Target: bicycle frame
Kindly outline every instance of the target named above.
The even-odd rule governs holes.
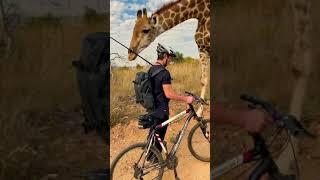
[[[254,142],[254,148],[250,150],[248,150],[237,156],[228,160],[211,171],[211,175],[210,180],[214,179],[224,174],[225,174],[231,170],[240,166],[246,163],[252,162],[254,161],[261,160],[260,164],[252,171],[254,172],[249,175],[249,180],[258,180],[262,177],[261,176],[267,173],[273,177],[280,177],[282,176],[279,171],[277,166],[273,160],[265,144],[264,140],[261,136],[260,134],[251,134],[252,137]],[[257,157],[260,156],[260,158]]]
[[[168,157],[170,157],[174,156],[181,142],[182,138],[184,135],[185,131],[189,124],[189,123],[193,117],[198,121],[200,121],[192,105],[190,104],[189,103],[189,108],[174,116],[170,118],[164,122],[158,125],[154,128],[152,133],[150,133],[150,137],[148,137],[148,147],[146,153],[147,154],[148,153],[151,146],[152,145],[155,143],[154,140],[157,140],[161,146],[162,149]],[[189,115],[186,120],[183,127],[179,132],[178,136],[179,136],[177,140],[171,150],[169,154],[161,139],[156,131],[162,128],[176,120],[179,119],[189,113]]]
[[[260,162],[252,172],[248,180],[260,180],[261,176],[267,173],[273,179],[279,179],[294,180],[296,176],[294,175],[282,175],[279,170],[277,166],[269,152],[264,140],[260,134],[249,134],[252,136],[254,143],[254,148],[225,162],[212,170],[210,176],[210,180],[218,177],[237,167],[241,166],[242,164],[254,161],[260,160]],[[279,112],[268,102],[264,100],[258,98],[254,96],[244,94],[239,97],[243,100],[249,102],[248,107],[252,109],[260,108],[272,116],[274,123],[281,131],[285,129],[292,135],[296,137],[303,136],[311,138],[316,138],[316,136],[306,130],[298,120],[292,115]],[[290,142],[291,140],[289,135]]]

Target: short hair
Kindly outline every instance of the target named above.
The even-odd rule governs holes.
[[[159,60],[163,60],[165,55],[166,54],[168,55],[168,53],[163,53],[158,53],[158,58]]]

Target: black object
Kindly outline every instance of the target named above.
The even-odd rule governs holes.
[[[162,53],[163,54],[166,53],[173,57],[176,57],[176,53],[171,49],[169,50],[164,47],[164,46],[159,43],[158,42],[157,50],[156,50],[159,57]]]
[[[163,67],[156,70],[152,73],[146,72],[140,72],[136,73],[136,76],[134,82],[133,80],[134,86],[136,101],[136,103],[140,103],[147,111],[148,112],[152,112],[155,108],[155,103],[154,99],[155,99],[154,95],[152,91],[153,86],[152,88],[151,78],[155,77],[156,75],[165,70],[165,68]]]
[[[89,34],[83,39],[82,44],[80,59],[77,61],[73,61],[72,63],[77,69],[77,79],[82,105],[85,121],[84,119],[83,126],[86,134],[87,133],[95,129],[105,140],[108,138],[106,131],[108,126],[109,108],[109,94],[110,90],[109,85],[109,77],[110,71],[107,58],[108,52],[109,51],[108,34],[104,32],[97,32],[95,33]]]
[[[126,46],[121,43],[112,37],[110,35],[110,38],[121,45],[125,48],[128,49],[128,52],[131,52],[135,54],[149,64],[152,65],[152,63],[151,63],[147,60],[141,56],[137,53],[135,52],[131,49],[130,49]]]
[[[144,129],[152,127],[154,124],[155,126],[155,119],[149,114],[145,114],[138,117],[139,120],[138,125],[138,126],[140,129]]]

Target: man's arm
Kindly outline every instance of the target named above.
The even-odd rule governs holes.
[[[212,105],[213,117],[213,121],[219,124],[220,123],[232,124],[237,125],[241,127],[250,132],[259,132],[263,130],[266,126],[272,122],[272,120],[270,116],[263,112],[259,110],[253,109],[248,109],[248,108],[244,106],[240,106],[235,108],[227,108],[222,105],[223,104],[216,103]]]
[[[166,97],[171,100],[183,101],[189,104],[192,103],[194,98],[191,96],[183,96],[177,94],[177,92],[176,94],[172,88],[171,84],[163,84],[162,86]]]

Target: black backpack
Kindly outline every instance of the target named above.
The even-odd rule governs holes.
[[[96,33],[89,34],[83,39],[82,44],[81,53],[79,61],[73,61],[72,63],[77,69],[77,78],[79,90],[80,93],[84,118],[83,126],[86,134],[87,133],[92,130],[97,130],[100,135],[105,139],[106,137],[106,131],[108,126],[108,122],[107,118],[109,117],[108,111],[109,105],[109,94],[110,90],[109,85],[109,75],[110,71],[107,58],[109,48],[108,45],[108,34],[104,32],[98,32]]]
[[[138,72],[134,81],[133,80],[135,93],[136,98],[136,102],[139,103],[149,112],[153,111],[155,107],[154,100],[154,96],[152,92],[152,85],[150,80],[159,73],[166,69],[161,66],[162,67],[156,70],[151,74],[150,75],[150,70],[147,72]]]

